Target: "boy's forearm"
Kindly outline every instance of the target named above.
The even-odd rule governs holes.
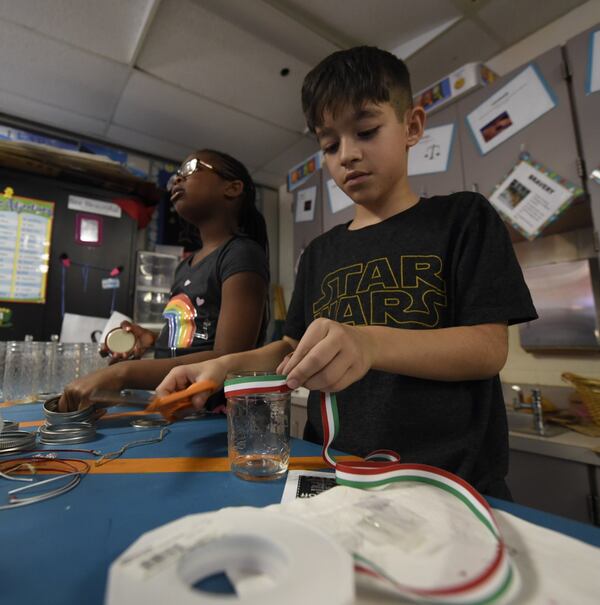
[[[373,352],[372,369],[401,374],[426,379],[448,381],[485,379],[497,374],[505,363],[508,349],[506,324],[483,324],[482,325],[426,330],[399,329],[380,326],[362,326],[357,328],[367,339]]]

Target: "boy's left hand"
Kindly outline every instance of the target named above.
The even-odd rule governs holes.
[[[376,346],[373,338],[365,328],[342,324],[329,319],[319,318],[311,323],[294,352],[284,359],[277,369],[278,374],[287,375],[287,385],[293,389],[302,386],[312,390],[319,390],[327,392],[336,392],[342,390],[363,377],[372,367]]]

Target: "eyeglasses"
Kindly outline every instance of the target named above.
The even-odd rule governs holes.
[[[185,179],[197,172],[203,170],[201,169],[211,170],[222,178],[226,179],[227,178],[222,172],[217,169],[212,165],[204,161],[197,158],[193,158],[182,164],[182,165],[176,172],[177,176]]]

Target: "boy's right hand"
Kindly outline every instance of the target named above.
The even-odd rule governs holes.
[[[218,358],[199,363],[182,365],[172,369],[158,386],[156,390],[157,396],[161,397],[177,391],[181,391],[196,382],[203,380],[211,380],[217,384],[221,389],[229,371],[227,366],[221,358]],[[201,410],[209,397],[213,392],[204,392],[193,396],[191,401],[193,405],[197,410]]]
[[[129,354],[119,353],[111,353],[103,342],[99,353],[104,357],[111,355],[109,365],[122,361],[133,358],[137,359],[141,358],[146,351],[154,346],[157,336],[155,333],[129,321],[122,321],[120,327],[124,330],[132,333],[136,338],[136,342],[134,348]]]

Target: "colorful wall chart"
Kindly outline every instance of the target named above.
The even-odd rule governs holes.
[[[46,288],[54,208],[54,203],[8,195],[0,195],[0,300],[11,302],[44,303],[46,298]]]
[[[480,152],[484,155],[533,122],[541,116],[555,107],[557,103],[554,94],[534,64],[530,65],[493,94],[484,102],[466,116],[467,123],[470,128]]]
[[[600,91],[600,28],[590,34],[588,56],[588,71],[586,81],[586,94],[589,94]]]

